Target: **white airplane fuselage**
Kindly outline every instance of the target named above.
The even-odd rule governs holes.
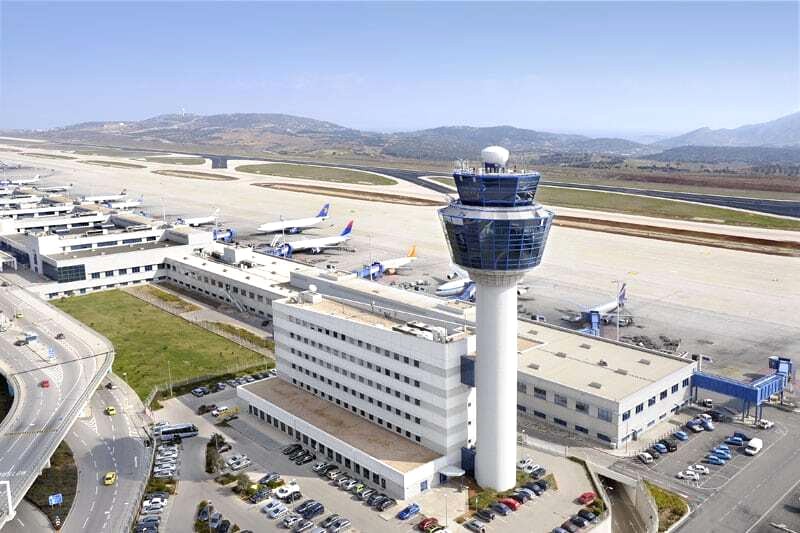
[[[300,219],[279,221],[262,224],[257,229],[258,232],[263,233],[276,233],[294,230],[300,230],[317,226],[326,220],[329,217],[326,216],[322,217],[312,217]]]

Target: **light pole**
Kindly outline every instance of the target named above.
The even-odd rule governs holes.
[[[621,286],[622,280],[615,280],[611,283],[615,283],[617,288],[617,292],[616,323],[616,341],[619,342],[620,338],[620,327],[621,309],[623,302],[620,296]]]

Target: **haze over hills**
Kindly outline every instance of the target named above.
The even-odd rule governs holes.
[[[768,122],[741,126],[733,129],[719,129],[713,130],[706,127],[695,130],[682,135],[666,139],[653,143],[653,146],[664,148],[672,148],[682,146],[723,146],[727,147],[762,146],[785,147],[789,146],[800,147],[800,111]]]
[[[14,135],[24,135],[56,142],[197,151],[202,150],[250,154],[269,153],[285,155],[312,156],[336,153],[370,157],[430,160],[452,160],[475,154],[488,144],[501,144],[521,158],[555,154],[599,154],[617,157],[632,157],[665,161],[763,163],[772,161],[793,162],[800,158],[800,112],[768,122],[731,129],[714,130],[703,128],[675,137],[646,144],[620,138],[595,138],[583,135],[555,133],[505,126],[478,127],[466,126],[449,126],[406,132],[383,133],[358,130],[315,119],[284,114],[250,113],[210,115],[174,114],[161,115],[138,121],[88,122],[46,130],[5,132]],[[722,151],[706,147],[726,147]]]

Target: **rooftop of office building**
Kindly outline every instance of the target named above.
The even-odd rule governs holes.
[[[72,259],[81,259],[116,254],[158,249],[162,249],[175,247],[183,245],[181,243],[165,239],[160,241],[144,242],[127,245],[101,247],[92,249],[80,250],[44,255],[42,256],[49,259],[57,261]]]
[[[402,473],[406,473],[440,457],[434,452],[356,415],[345,409],[320,398],[278,378],[273,378],[241,386],[246,390],[352,447],[358,449],[380,462]]]
[[[519,345],[519,372],[590,394],[618,402],[644,388],[694,364],[691,360],[657,353],[599,338],[583,335],[564,329],[526,321],[518,321],[518,338],[526,343]]]

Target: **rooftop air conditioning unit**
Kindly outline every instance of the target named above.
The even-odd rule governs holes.
[[[619,368],[615,370],[615,373],[622,375],[627,375],[628,373],[628,371],[624,369],[620,368]]]
[[[638,361],[640,364],[649,365],[651,364],[651,361],[643,358]]]
[[[588,385],[593,388],[600,389],[602,388],[602,385],[600,383],[596,382],[592,382]]]

